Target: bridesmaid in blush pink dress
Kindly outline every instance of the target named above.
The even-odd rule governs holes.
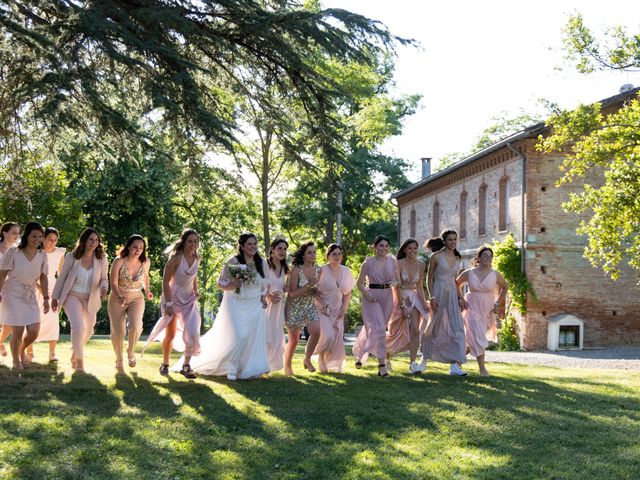
[[[385,360],[387,355],[386,344],[386,328],[396,302],[394,287],[399,283],[397,261],[393,256],[389,255],[390,243],[389,238],[379,234],[374,241],[375,256],[367,258],[362,264],[357,282],[358,288],[362,294],[362,317],[364,325],[357,338],[353,348],[353,354],[356,359],[356,368],[361,368],[371,354],[378,359],[378,375],[384,377],[388,376]]]
[[[11,248],[15,246],[20,238],[20,225],[14,222],[6,222],[0,226],[0,261],[5,253]],[[11,326],[4,328],[0,322],[0,356],[7,356],[7,351],[5,345],[5,341],[11,334]]]
[[[57,276],[62,270],[66,250],[62,247],[57,247],[59,235],[58,230],[52,227],[47,227],[45,231],[42,251],[46,254],[48,263],[48,281],[49,291],[52,291],[55,285]],[[59,319],[59,312],[50,309],[48,313],[41,316],[41,323],[39,333],[35,342],[48,342],[49,346],[49,361],[53,363],[58,361],[55,350],[59,337],[60,330]],[[48,297],[50,292],[45,292],[38,289],[38,302],[43,304],[43,294]],[[31,361],[33,358],[33,343],[27,351]]]
[[[161,375],[168,375],[171,349],[184,350],[184,360],[179,373],[190,380],[197,377],[190,365],[191,357],[199,355],[200,351],[200,333],[201,321],[197,301],[199,297],[197,276],[200,259],[198,252],[199,236],[194,229],[185,229],[178,240],[164,251],[170,256],[163,273],[163,292],[161,298],[162,317],[157,322],[147,340],[143,352],[152,341],[157,340],[162,341],[163,361],[159,370]]]
[[[450,375],[465,376],[466,372],[460,368],[460,364],[466,362],[466,345],[464,324],[461,313],[461,306],[463,299],[459,298],[455,280],[461,269],[461,256],[457,249],[457,233],[452,230],[445,230],[440,237],[444,240],[445,247],[431,256],[428,269],[427,285],[430,296],[430,318],[422,340],[422,360],[415,370],[415,374],[424,371],[428,359],[450,364]]]
[[[321,275],[318,285],[318,289],[321,295],[316,297],[315,301],[319,316],[320,335],[315,351],[318,356],[318,366],[320,371],[324,373],[331,372],[341,372],[345,358],[344,341],[344,319],[355,283],[355,279],[349,268],[341,264],[343,256],[342,247],[335,243],[328,246],[327,253],[328,264],[321,267]]]
[[[26,353],[26,349],[37,337],[40,325],[40,310],[36,294],[36,285],[38,281],[44,291],[48,292],[47,272],[48,272],[46,255],[40,250],[44,232],[43,226],[36,222],[29,222],[26,226],[19,245],[8,250],[4,255],[0,264],[0,320],[5,326],[10,326],[12,330],[10,344],[14,369],[22,369],[30,365]],[[43,310],[44,314],[49,311],[49,294],[44,297]]]
[[[271,242],[268,263],[269,268],[267,274],[269,289],[267,297],[268,304],[266,309],[265,336],[270,372],[275,372],[284,368],[284,355],[285,345],[284,328],[285,308],[284,295],[286,291],[286,280],[289,270],[286,259],[287,255],[288,243],[283,237]]]
[[[462,297],[461,288],[466,283],[469,289],[462,303],[463,309],[463,317],[465,322],[467,342],[470,352],[476,358],[481,376],[489,376],[485,363],[485,351],[488,346],[489,341],[497,342],[496,323],[495,319],[497,311],[504,300],[509,287],[501,274],[492,269],[493,250],[489,247],[484,246],[479,248],[472,262],[473,268],[466,270],[460,274],[456,280],[458,291],[458,296]]]
[[[416,359],[420,341],[420,328],[421,322],[425,322],[428,317],[428,310],[424,292],[423,280],[424,278],[425,264],[417,258],[418,250],[418,244],[415,239],[409,238],[401,246],[397,254],[400,283],[397,288],[397,294],[398,302],[395,306],[388,325],[387,338],[387,368],[391,370],[390,361],[391,356],[400,352],[409,351],[410,359],[409,371],[414,372],[417,366]]]

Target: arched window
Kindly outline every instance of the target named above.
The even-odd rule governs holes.
[[[498,230],[501,232],[507,231],[509,223],[509,211],[508,207],[509,197],[509,178],[505,176],[500,179],[499,186],[499,226]]]
[[[436,200],[433,206],[433,236],[435,237],[439,235],[440,231],[440,206],[438,201]]]
[[[414,208],[412,208],[410,215],[410,236],[411,238],[415,238],[416,234],[416,212]]]
[[[459,235],[460,239],[465,239],[467,234],[467,228],[466,224],[467,220],[467,192],[463,191],[460,196],[460,214]]]
[[[478,204],[479,208],[478,215],[478,235],[486,235],[486,214],[487,192],[487,185],[483,183],[479,188],[479,197]]]

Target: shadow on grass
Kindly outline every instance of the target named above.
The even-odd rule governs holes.
[[[291,378],[275,375],[270,379],[235,383],[205,376],[189,383],[178,377],[147,379],[136,374],[116,376],[112,385],[88,374],[67,377],[51,368],[38,368],[20,375],[0,367],[0,436],[5,446],[0,455],[0,473],[17,478],[446,478],[456,476],[462,478],[632,478],[640,471],[636,442],[639,432],[640,402],[627,386],[610,381],[528,377],[515,367],[515,373],[484,379],[473,375],[465,379],[451,377],[436,369],[421,377],[396,374],[390,379],[375,378],[375,367],[355,374],[306,374]]]

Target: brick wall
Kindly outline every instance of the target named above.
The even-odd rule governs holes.
[[[633,273],[627,268],[616,282],[610,281],[601,270],[593,268],[581,254],[587,242],[586,236],[578,236],[575,231],[582,217],[564,211],[561,207],[562,203],[568,201],[570,192],[579,192],[585,182],[581,181],[559,187],[554,186],[560,175],[561,155],[541,155],[533,149],[534,140],[528,140],[526,150],[528,159],[527,174],[527,249],[526,270],[539,298],[539,303],[529,302],[523,332],[525,347],[529,349],[546,348],[548,318],[560,313],[572,313],[584,321],[584,343],[585,347],[640,343],[640,291]],[[597,172],[593,172],[585,181],[595,186],[599,181]]]
[[[584,343],[585,347],[621,344],[640,344],[640,290],[636,284],[636,278],[631,271],[623,272],[622,278],[615,282],[607,279],[601,271],[592,267],[581,255],[587,240],[574,232],[581,218],[564,211],[561,206],[569,197],[570,192],[581,190],[582,182],[556,188],[555,184],[560,175],[559,167],[562,161],[562,155],[542,155],[534,149],[536,139],[527,139],[517,145],[527,155],[526,174],[526,272],[539,298],[537,304],[529,300],[527,313],[520,322],[523,345],[528,350],[546,348],[548,318],[560,313],[572,313],[585,322]],[[421,244],[433,235],[433,205],[437,199],[440,207],[440,230],[447,228],[460,229],[460,195],[464,188],[467,192],[466,237],[459,240],[459,250],[465,254],[467,265],[470,254],[480,245],[503,239],[509,230],[520,241],[521,215],[521,163],[519,158],[506,149],[492,153],[488,159],[481,158],[409,194],[398,199],[400,207],[400,242],[411,236],[411,211],[415,209],[415,237]],[[505,175],[509,177],[509,220],[506,232],[498,232],[499,196],[499,180]],[[484,182],[487,187],[486,235],[478,235],[478,219],[479,187]],[[586,181],[593,183],[599,180],[595,174]]]

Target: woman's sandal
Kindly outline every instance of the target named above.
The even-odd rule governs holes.
[[[358,360],[358,361],[355,362],[355,365],[356,369],[361,369],[363,364],[362,363],[362,362]]]
[[[169,365],[167,364],[162,363],[160,366],[159,371],[160,374],[164,376],[168,376],[169,372]]]
[[[389,375],[388,371],[386,371],[384,372],[386,373],[381,373],[380,370],[381,368],[385,368],[385,370],[386,370],[386,364],[379,364],[378,367],[378,376],[384,377],[388,377]]]
[[[189,379],[193,379],[197,378],[196,374],[191,368],[189,364],[184,364],[179,372],[181,374],[186,378]]]
[[[135,353],[131,354],[128,354],[128,363],[129,367],[133,368],[136,367],[137,362],[136,360]]]

